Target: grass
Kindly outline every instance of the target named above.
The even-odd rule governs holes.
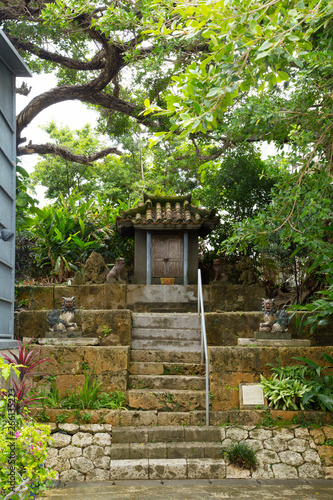
[[[235,465],[241,468],[251,469],[255,469],[257,465],[257,461],[256,454],[255,450],[251,447],[245,442],[240,442],[238,443],[232,443],[227,449],[223,449],[224,454],[227,456],[231,464]]]

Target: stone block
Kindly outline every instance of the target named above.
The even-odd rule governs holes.
[[[74,458],[70,459],[71,467],[81,473],[85,474],[94,469],[94,466],[91,460],[84,457],[76,457],[78,458]]]
[[[62,458],[68,458],[66,459],[75,458],[81,456],[82,456],[82,448],[75,446],[70,445],[68,446],[60,449],[59,452],[59,457]]]
[[[83,456],[91,460],[95,460],[97,458],[103,457],[104,455],[104,448],[101,446],[92,445],[90,446],[86,446],[83,450]]]
[[[146,449],[147,458],[152,459],[166,459],[167,457],[167,443],[146,443],[145,449]]]
[[[223,455],[223,452],[221,443],[217,443],[207,442],[209,443],[204,443],[204,454],[205,458],[218,459],[222,459]]]
[[[284,451],[279,453],[279,456],[281,460],[281,462],[290,465],[297,467],[304,463],[304,459],[301,454],[296,452],[290,451]]]
[[[104,283],[104,309],[126,309],[126,290],[127,286],[124,284],[118,284]]]
[[[148,438],[149,442],[168,442],[166,443],[175,442],[180,442],[184,441],[184,428],[182,427],[174,428],[176,427],[169,427],[165,426],[165,427],[160,426],[155,428],[148,428]]]
[[[18,314],[18,333],[20,339],[24,337],[29,338],[44,338],[45,333],[48,329],[48,324],[46,318],[49,311],[43,311],[20,311]]]
[[[272,469],[274,476],[275,479],[294,479],[298,478],[297,469],[293,466],[281,463],[277,464],[272,464]]]
[[[80,431],[85,432],[89,432],[94,434],[104,432],[105,429],[105,425],[103,424],[80,424]]]
[[[162,460],[156,459],[149,459],[149,479],[159,480],[166,479],[187,479],[187,463],[185,459],[168,459],[167,461],[163,459]]]
[[[264,479],[272,479],[274,476],[270,465],[266,463],[261,463],[252,473],[252,478],[261,480]]]
[[[111,438],[110,434],[106,433],[98,432],[93,437],[93,441],[95,445],[102,446],[102,447],[111,445]]]
[[[54,307],[58,309],[61,307],[62,301],[62,296],[69,297],[75,296],[76,309],[79,310],[82,308],[85,310],[94,309],[104,309],[104,285],[73,285],[69,286],[63,285],[54,288]]]
[[[68,470],[67,470],[60,473],[60,479],[65,482],[80,482],[85,480],[85,478],[84,474],[81,473],[76,470],[72,469]]]
[[[273,436],[277,438],[282,439],[286,441],[288,441],[292,439],[294,439],[295,435],[294,436],[294,431],[286,428],[282,428],[273,431]]]
[[[208,459],[203,460],[199,459],[188,459],[187,462],[188,469],[187,472],[188,479],[226,479],[226,466],[224,460],[220,459],[221,460],[212,459]]]
[[[318,445],[317,447],[318,453],[321,459],[326,466],[333,466],[333,448],[332,446],[322,445]]]
[[[231,465],[227,465],[226,470],[226,478],[229,479],[246,479],[251,477],[251,471],[248,469],[243,469],[239,467],[229,464]]]
[[[101,345],[120,346],[129,346],[131,338],[131,312],[128,310],[90,310],[82,311],[82,329],[85,335],[90,335],[100,337]]]
[[[210,284],[210,298],[211,310],[230,311],[261,311],[261,307],[262,297],[265,297],[265,290],[261,287],[257,285],[239,285],[228,283]]]
[[[129,449],[130,443],[122,443],[116,444],[114,442],[110,448],[110,455],[112,460],[123,460],[128,459],[130,458]]]
[[[110,467],[110,480],[134,480],[147,479],[149,478],[148,471],[148,459],[143,459],[141,460],[111,460]]]
[[[264,446],[265,448],[276,452],[280,452],[284,451],[288,448],[287,443],[285,440],[277,437],[275,437],[265,441]],[[293,451],[298,451],[298,449],[290,448]]]
[[[259,463],[262,464],[270,464],[279,463],[282,461],[281,460],[276,452],[272,450],[263,449],[258,452],[257,453],[257,458]]]
[[[76,433],[79,429],[79,427],[77,424],[69,423],[65,423],[63,424],[59,424],[58,426],[59,430],[60,430],[72,435]]]
[[[245,440],[247,439],[249,434],[247,430],[240,428],[236,427],[232,427],[227,429],[226,430],[226,438],[235,441],[240,441]]]
[[[195,442],[199,441],[201,442],[206,441],[217,442],[221,442],[221,427],[210,427],[206,428],[194,427],[184,427],[184,441]]]
[[[121,427],[119,428],[113,428],[112,433],[112,444],[119,443],[134,443],[132,442],[141,443],[148,442],[148,428],[125,428]]]
[[[250,439],[257,440],[265,440],[270,439],[273,435],[272,431],[270,430],[260,428],[256,428],[256,429],[250,431],[249,434]]]
[[[84,432],[77,432],[73,437],[72,442],[73,446],[83,447],[82,448],[92,445],[93,441],[93,439],[92,434]]]
[[[303,457],[305,461],[306,462],[310,462],[318,464],[321,464],[321,460],[319,455],[317,451],[312,449],[311,450],[307,450],[307,451],[303,453]],[[330,465],[333,465],[333,461],[332,464]]]
[[[323,466],[312,463],[305,463],[298,468],[298,473],[300,478],[309,479],[309,478],[314,479],[319,479],[323,477],[324,472],[322,467]]]
[[[157,426],[158,415],[158,411],[124,411],[121,415],[121,422],[123,426],[133,426],[137,427],[146,426]]]
[[[93,460],[93,464],[94,464],[96,468],[104,469],[108,469],[109,471],[110,465],[110,460],[111,460],[109,456],[104,456],[102,457],[98,457]]]
[[[301,453],[305,452],[308,449],[306,440],[297,438],[296,438],[289,441],[288,442],[288,446],[289,450]]]
[[[129,458],[132,459],[140,459],[149,458],[147,457],[146,448],[146,444],[148,443],[130,443],[129,446]]]
[[[65,434],[57,432],[53,434],[52,433],[52,438],[50,446],[57,448],[63,448],[69,445],[70,444],[72,440],[72,436],[70,435]]]
[[[263,448],[263,441],[261,440],[251,439],[247,439],[242,441],[240,441],[246,443],[248,446],[252,448],[256,451],[262,450]]]
[[[108,481],[110,476],[110,471],[105,469],[106,468],[96,468],[92,470],[87,472],[85,479],[87,481]]]
[[[167,455],[168,459],[185,458],[205,458],[205,443],[196,443],[182,442],[178,443],[170,442],[166,444],[167,448]]]

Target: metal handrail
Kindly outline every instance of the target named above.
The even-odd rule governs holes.
[[[198,273],[198,313],[201,317],[201,361],[203,364],[205,360],[206,384],[206,426],[209,426],[209,366],[208,349],[206,331],[204,309],[203,298],[203,294],[201,274],[201,270],[199,268]]]

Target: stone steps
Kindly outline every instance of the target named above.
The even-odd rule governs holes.
[[[224,437],[224,429],[219,427],[202,428],[198,427],[163,427],[114,428],[112,432],[111,460],[110,465],[110,478],[115,480],[124,479],[184,479],[211,478],[220,479],[226,477],[226,466],[223,458],[221,441]]]
[[[183,411],[187,412],[195,410],[201,410],[205,409],[205,392],[198,390],[188,390],[146,389],[132,389],[128,391],[128,404],[130,408],[147,410],[168,411]]]
[[[196,352],[200,350],[200,341],[201,337],[200,326],[200,319],[197,314],[143,313],[145,314],[132,313],[132,324],[131,349],[152,350],[158,349],[161,350],[183,351]]]
[[[192,329],[196,329],[200,328],[200,319],[198,314],[174,314],[170,313],[168,314],[154,313],[156,314],[148,313],[132,313],[132,324],[133,328],[175,328]]]
[[[183,340],[179,341],[173,340],[162,340],[140,339],[135,339],[131,341],[131,349],[146,350],[155,350],[176,351],[185,352],[183,351],[192,352],[200,352],[201,348],[201,341],[187,341]]]
[[[138,375],[129,375],[129,387],[135,389],[154,389],[187,390],[205,390],[205,377],[200,376],[158,375]]]
[[[172,329],[156,328],[132,328],[132,339],[135,340],[141,339],[144,340],[159,340],[164,341],[169,340],[174,341],[179,340],[200,342],[201,335],[199,330],[195,329],[184,329],[176,328]]]
[[[131,350],[131,362],[140,362],[149,363],[153,362],[160,363],[185,363],[187,364],[192,363],[197,364],[201,363],[201,354],[197,352],[169,351],[162,350],[158,349],[154,350],[136,350]]]
[[[130,362],[129,373],[131,375],[167,375],[201,375],[201,376],[205,374],[205,369],[204,365],[197,363],[184,363],[154,362]]]

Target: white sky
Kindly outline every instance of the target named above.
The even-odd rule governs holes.
[[[47,133],[42,130],[40,126],[44,126],[49,122],[53,120],[59,125],[66,125],[73,129],[81,129],[87,122],[93,127],[97,121],[97,113],[87,107],[79,101],[68,101],[53,105],[45,109],[34,118],[27,128],[23,130],[22,137],[27,137],[27,143],[31,140],[33,144],[43,144],[49,141],[49,137]],[[56,78],[52,73],[45,75],[35,75],[31,78],[17,78],[16,84],[19,88],[24,80],[28,86],[33,88],[28,97],[16,93],[16,110],[17,114],[35,97],[47,91],[56,86]],[[21,157],[23,167],[31,174],[38,159],[38,155],[34,154],[32,155],[25,155]],[[37,197],[40,202],[40,206],[42,206],[50,201],[44,199],[45,188],[41,186],[36,186]]]

